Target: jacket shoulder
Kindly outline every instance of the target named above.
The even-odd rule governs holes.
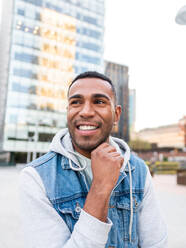
[[[130,160],[131,165],[135,167],[135,169],[142,171],[144,171],[146,173],[148,168],[147,167],[147,166],[144,160],[137,156],[138,155],[131,154],[130,158],[129,162]]]
[[[31,163],[27,164],[27,167],[32,166],[30,167],[34,167],[34,168],[46,163],[51,160],[58,155],[54,152],[49,152],[40,157],[32,161]]]

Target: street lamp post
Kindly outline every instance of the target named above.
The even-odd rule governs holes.
[[[186,25],[186,5],[182,7],[178,12],[175,19],[176,23],[182,25]]]
[[[186,25],[186,5],[182,7],[178,12],[175,19],[176,23],[182,25]],[[181,122],[181,129],[183,130],[184,140],[184,150],[186,147],[186,119],[185,116]]]
[[[37,145],[39,136],[39,132],[38,127],[41,122],[41,120],[36,120],[35,128],[34,141],[34,146],[33,159],[34,161],[37,157]]]
[[[31,152],[29,150],[27,153],[27,164],[30,163],[31,159]],[[32,139],[31,137],[28,137],[28,145]],[[29,149],[29,148],[28,147],[28,149]]]

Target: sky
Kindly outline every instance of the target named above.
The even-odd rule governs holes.
[[[136,88],[136,130],[170,124],[177,123],[186,113],[186,26],[176,24],[175,17],[179,9],[186,4],[186,0],[132,0],[105,0],[105,23],[104,54],[105,59],[114,62],[129,66],[129,88]]]
[[[175,23],[175,17],[179,9],[186,4],[186,0],[109,0],[105,0],[105,18],[104,53],[105,59],[114,62],[123,64],[129,67],[129,88],[136,88],[136,130],[175,123],[186,114],[186,26],[179,25]],[[0,0],[0,13],[1,11],[1,4],[3,0]]]

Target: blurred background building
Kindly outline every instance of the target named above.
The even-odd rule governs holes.
[[[105,61],[105,75],[109,77],[115,85],[117,98],[117,103],[122,106],[122,114],[120,118],[119,125],[115,127],[113,134],[117,137],[124,139],[127,143],[129,140],[129,96],[128,81],[129,77],[128,72],[128,67],[124,65],[119,64],[107,61]]]
[[[55,133],[60,129],[66,126],[66,93],[69,83],[74,77],[78,73],[89,70],[104,71],[103,52],[104,16],[104,0],[70,0],[53,1],[45,0],[9,0],[7,1],[2,1],[2,11],[0,33],[1,34],[0,47],[0,152],[11,152],[6,155],[12,162],[15,160],[25,162],[35,158],[38,155],[47,151],[49,143]],[[128,118],[126,113],[125,120]]]
[[[162,126],[155,128],[149,128],[142,130],[138,132],[137,137],[141,140],[147,141],[147,142],[155,144],[160,148],[172,148],[178,148],[182,149],[186,147],[186,116],[185,116],[181,119],[180,119],[178,123]]]
[[[129,112],[128,110],[129,114],[129,127],[130,139],[134,139],[136,134],[135,128],[136,116],[136,90],[134,89],[129,89]]]

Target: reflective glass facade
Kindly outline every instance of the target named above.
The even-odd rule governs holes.
[[[55,133],[60,129],[66,126],[66,106],[67,102],[66,95],[68,86],[75,75],[87,70],[95,70],[103,72],[104,68],[103,61],[103,33],[104,11],[104,1],[100,0],[55,0],[51,1],[45,0],[14,0],[12,3],[12,19],[10,31],[9,50],[9,60],[7,66],[8,70],[7,75],[6,106],[3,131],[3,136],[1,142],[2,145],[0,150],[9,151],[19,151],[26,152],[30,151],[47,152],[49,142]]]
[[[120,120],[118,124],[113,131],[113,135],[120,138],[124,139],[127,143],[129,140],[129,99],[128,78],[129,78],[128,71],[128,67],[124,65],[113,63],[114,62],[105,61],[105,75],[107,75],[112,81],[115,87],[116,91],[117,98],[117,102],[122,108],[122,113],[120,117]]]

